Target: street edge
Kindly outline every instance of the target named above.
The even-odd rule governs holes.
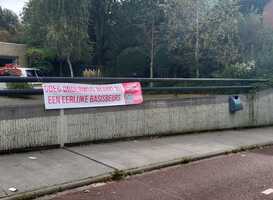
[[[196,155],[189,157],[184,157],[182,158],[159,163],[153,164],[146,166],[133,169],[126,170],[122,171],[127,175],[135,175],[140,174],[151,171],[157,170],[168,167],[179,165],[187,164],[193,162],[211,158],[219,156],[242,152],[259,148],[262,148],[273,145],[273,142],[269,142],[267,143],[263,143],[251,145],[242,146],[240,147],[224,151],[217,151],[200,155]]]
[[[0,198],[0,200],[29,200],[48,195],[56,193],[61,192],[68,190],[73,189],[80,187],[86,186],[97,182],[104,182],[110,180],[111,176],[112,178],[112,173],[108,173],[106,174],[94,177],[71,182],[47,187],[27,192],[23,192],[19,194],[7,196],[7,197]]]
[[[119,180],[119,178],[115,178],[116,174],[119,174],[121,180],[125,176],[130,176],[161,169],[164,168],[178,165],[183,164],[187,164],[191,162],[207,159],[219,156],[224,155],[241,152],[254,149],[273,145],[273,141],[271,142],[243,146],[225,151],[217,151],[200,155],[193,156],[189,157],[185,157],[173,160],[167,161],[136,168],[111,172],[106,174],[90,178],[87,178],[82,180],[74,181],[70,183],[61,184],[27,192],[25,192],[15,195],[11,195],[6,197],[0,198],[0,200],[29,200],[44,196],[53,194],[89,185],[100,182],[106,182],[112,180]]]

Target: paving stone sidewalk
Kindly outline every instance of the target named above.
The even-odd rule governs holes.
[[[147,139],[100,144],[92,144],[84,146],[25,153],[6,155],[0,155],[0,199],[13,199],[17,197],[46,194],[46,193],[55,191],[50,188],[60,188],[64,189],[78,186],[87,183],[89,179],[93,181],[97,178],[110,176],[116,170],[134,171],[140,169],[149,169],[174,163],[180,160],[187,159],[193,159],[216,155],[255,145],[260,145],[273,144],[273,127],[262,128],[213,132],[156,138],[157,139]],[[17,188],[16,192],[8,191],[12,187]]]

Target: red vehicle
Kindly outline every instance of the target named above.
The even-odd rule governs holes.
[[[0,76],[20,76],[22,75],[22,71],[18,68],[20,68],[20,66],[16,64],[7,64],[3,67],[0,67]]]

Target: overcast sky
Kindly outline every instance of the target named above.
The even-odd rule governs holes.
[[[13,11],[18,15],[21,13],[24,5],[28,0],[0,0],[0,6],[4,8],[7,8]]]

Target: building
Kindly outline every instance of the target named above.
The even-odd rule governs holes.
[[[264,9],[264,15],[263,13],[264,17],[263,17],[264,19],[264,23],[265,23],[272,26],[273,29],[273,0],[270,0],[266,5]]]
[[[0,66],[2,66],[9,63],[15,63],[25,67],[27,66],[26,51],[27,47],[23,44],[19,44],[11,43],[0,42]]]

